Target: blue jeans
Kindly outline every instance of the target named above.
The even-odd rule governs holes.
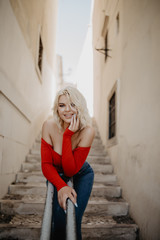
[[[84,164],[78,173],[73,176],[73,180],[74,188],[77,194],[77,201],[78,207],[75,207],[76,219],[77,236],[77,240],[81,240],[82,239],[81,232],[81,227],[82,217],[88,202],[91,192],[93,184],[94,177],[94,173],[88,162],[85,162]],[[55,187],[54,188],[53,211],[52,216],[53,214],[52,226],[52,230],[51,239],[58,240],[65,240],[66,230],[66,215],[64,211],[60,206],[58,202],[57,195],[57,191]],[[64,174],[60,174],[62,178],[66,183],[69,179],[64,176]]]

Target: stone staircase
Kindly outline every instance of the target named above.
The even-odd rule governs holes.
[[[88,157],[88,161],[94,170],[95,174],[94,184],[91,196],[86,210],[83,218],[82,227],[83,240],[94,240],[98,239],[105,240],[138,240],[138,227],[133,220],[129,215],[129,206],[127,202],[122,198],[122,190],[118,183],[116,175],[114,174],[110,159],[105,150],[101,141],[100,136],[96,127],[94,123],[96,134],[92,147],[92,148]]]
[[[124,201],[121,197],[121,189],[118,184],[116,175],[113,172],[113,168],[110,162],[110,159],[104,149],[99,134],[96,128],[96,135],[89,155],[87,159],[95,171],[95,180],[91,196],[83,218],[82,227],[83,240],[99,239],[122,240],[133,240],[138,239],[138,228],[134,221],[129,217],[128,212],[129,207],[127,202]],[[41,224],[46,194],[46,181],[41,172],[40,159],[40,136],[38,137],[32,149],[26,158],[26,162],[22,164],[21,172],[17,174],[15,182],[9,186],[8,194],[2,199],[0,201],[0,239],[17,240],[38,240],[40,237]]]

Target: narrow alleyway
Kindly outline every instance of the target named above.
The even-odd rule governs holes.
[[[88,161],[92,166],[95,172],[95,180],[91,197],[84,216],[82,226],[83,240],[95,239],[126,240],[133,240],[137,239],[137,233],[138,227],[129,216],[128,211],[129,208],[128,203],[121,198],[121,189],[113,172],[113,168],[103,146],[98,132],[96,128],[96,134],[91,151],[88,157]],[[40,160],[40,135],[36,140],[36,141],[31,151],[26,157],[26,161],[22,166],[21,172],[18,173],[15,182],[9,186],[9,192],[0,202],[0,239],[35,240],[39,240],[41,225],[46,193],[46,186],[45,179],[41,173]]]

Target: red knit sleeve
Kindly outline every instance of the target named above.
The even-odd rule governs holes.
[[[73,176],[74,175],[80,170],[84,163],[87,157],[90,150],[90,147],[80,147],[76,148],[72,153],[72,147],[71,138],[74,133],[75,132],[73,132],[67,128],[64,133],[63,135],[62,150],[62,167],[65,175],[69,177]]]
[[[62,179],[59,175],[56,169],[53,165],[52,156],[52,146],[50,145],[42,139],[41,140],[41,163],[42,171],[44,175],[47,179],[49,181],[57,188],[57,191],[61,189],[63,187],[68,185],[62,180]]]

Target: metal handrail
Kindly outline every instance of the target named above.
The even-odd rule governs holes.
[[[54,188],[52,184],[48,181],[47,195],[46,200],[44,212],[42,224],[40,240],[50,240],[51,231],[52,219],[52,205],[54,193]]]
[[[75,210],[75,206],[72,201],[68,198],[67,201],[67,205],[66,220],[67,220],[66,223],[66,240],[75,240],[77,239],[76,234],[76,223]],[[71,178],[67,184],[69,184],[67,185],[73,188],[73,179]]]
[[[52,210],[53,204],[54,188],[52,184],[48,181],[47,195],[46,199],[44,212],[42,224],[40,240],[50,240],[51,235],[52,219]],[[68,198],[67,201],[66,220],[66,240],[76,240],[76,225],[75,210],[75,206],[72,201]],[[67,182],[68,186],[73,187],[73,180],[72,178]]]

